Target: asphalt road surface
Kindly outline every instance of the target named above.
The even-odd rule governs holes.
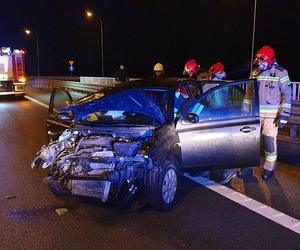
[[[37,104],[27,100],[5,99],[0,100],[0,233],[0,249],[296,249],[300,249],[300,235],[216,193],[183,177],[181,180],[178,201],[175,207],[171,211],[165,212],[155,211],[145,204],[134,203],[130,209],[116,213],[113,207],[94,200],[71,197],[55,198],[42,181],[47,172],[40,170],[31,170],[30,165],[35,154],[46,141],[45,121],[47,116],[47,109]],[[261,181],[259,176],[261,169],[254,170],[257,177],[249,180],[239,180],[235,178],[228,186],[255,199],[295,218],[300,219],[300,206],[299,202],[300,182],[300,170],[298,166],[280,164],[276,177],[273,182],[266,184]],[[65,208],[69,211],[60,217],[56,212],[56,208]],[[5,197],[9,195],[14,195],[9,200]]]

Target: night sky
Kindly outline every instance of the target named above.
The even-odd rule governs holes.
[[[247,78],[249,74],[250,62],[254,0],[151,0],[100,0],[96,1],[70,0],[28,1],[18,0],[0,0],[0,46],[10,46],[14,48],[25,48],[27,52],[27,75],[36,75],[36,45],[35,34],[39,35],[41,75],[47,76],[68,75],[68,60],[75,60],[75,75],[97,76],[101,74],[100,24],[96,19],[88,20],[83,13],[87,9],[91,9],[102,19],[104,30],[104,58],[105,76],[112,76],[120,64],[124,64],[132,77],[145,77],[151,75],[153,66],[156,62],[160,62],[165,66],[166,72],[169,76],[180,76],[182,72],[185,61],[194,57],[203,68],[208,68],[212,63],[220,61],[224,63],[229,78]],[[285,0],[258,0],[256,29],[255,50],[266,44],[270,45],[275,49],[278,62],[288,70],[292,79],[300,81],[299,59],[300,49],[299,43],[300,21],[300,1]],[[31,37],[27,37],[23,31],[26,26],[35,32]]]

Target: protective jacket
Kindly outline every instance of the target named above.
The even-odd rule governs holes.
[[[276,118],[280,116],[280,119],[288,120],[290,114],[291,106],[291,82],[289,78],[288,73],[285,69],[281,67],[276,63],[269,69],[261,72],[256,77],[259,83],[259,91],[260,113],[260,117],[265,118]]]
[[[130,79],[128,79],[128,74],[126,70],[124,69],[118,69],[115,74],[115,80],[117,81],[126,82]]]

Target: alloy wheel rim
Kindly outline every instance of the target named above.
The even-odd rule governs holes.
[[[163,201],[167,204],[169,204],[173,202],[177,189],[177,176],[175,170],[171,168],[165,174],[162,185],[162,195]]]

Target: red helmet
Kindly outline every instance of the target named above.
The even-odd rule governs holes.
[[[187,61],[184,67],[184,71],[188,73],[189,74],[191,73],[196,74],[198,72],[199,68],[199,66],[195,59],[191,59]]]
[[[275,57],[275,53],[273,49],[269,46],[263,46],[262,48],[258,50],[255,56],[254,64],[256,64],[260,62],[267,62],[270,68],[272,66],[276,59]]]
[[[224,65],[220,62],[213,64],[209,69],[209,71],[208,72],[210,77],[211,77],[215,74],[219,72],[225,72],[224,67]]]

